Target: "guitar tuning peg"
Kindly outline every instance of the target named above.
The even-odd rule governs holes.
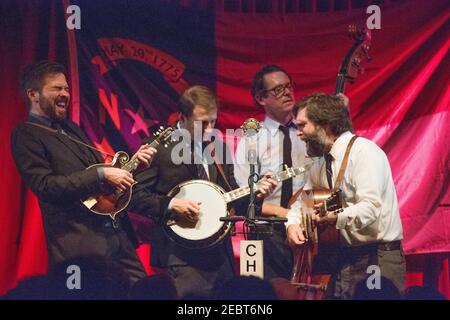
[[[367,44],[364,48],[363,46],[363,52],[367,61],[371,61],[372,59],[373,58],[369,55],[368,50],[369,52],[369,47]]]

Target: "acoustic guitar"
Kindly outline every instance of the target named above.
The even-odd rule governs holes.
[[[301,218],[304,234],[308,241],[304,244],[294,249],[294,264],[290,283],[300,289],[299,294],[299,299],[323,299],[331,275],[337,266],[337,258],[339,247],[339,232],[334,226],[324,225],[317,225],[311,217],[315,205],[319,205],[320,214],[325,215],[331,211],[338,213],[342,210],[342,191],[338,190],[334,193],[330,190],[316,190],[308,191],[300,189],[292,196],[289,202],[289,208],[300,196],[302,200]],[[352,46],[346,53],[340,66],[336,81],[335,94],[344,93],[346,82],[353,83],[358,75],[364,71],[361,65],[362,60],[372,60],[368,53],[371,41],[371,32],[367,29],[350,25],[348,33],[353,40]],[[307,144],[308,154],[312,156],[322,156],[322,149],[313,144]]]

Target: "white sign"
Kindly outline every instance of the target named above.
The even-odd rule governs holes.
[[[258,277],[262,279],[264,278],[263,249],[263,240],[242,240],[240,243],[240,275],[245,276],[253,276]]]

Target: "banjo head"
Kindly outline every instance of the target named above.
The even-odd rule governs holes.
[[[178,185],[167,194],[180,199],[190,199],[196,201],[201,202],[199,220],[195,223],[182,223],[173,219],[169,219],[165,224],[166,229],[173,240],[183,246],[192,248],[207,247],[214,244],[222,239],[226,234],[227,228],[223,228],[226,224],[219,218],[228,216],[227,208],[227,204],[223,196],[225,190],[219,186],[209,181],[203,180],[191,180]]]

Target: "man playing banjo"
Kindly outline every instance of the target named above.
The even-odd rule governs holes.
[[[224,283],[234,276],[233,254],[230,236],[224,234],[224,239],[213,246],[201,249],[189,249],[178,244],[170,239],[164,229],[169,218],[182,223],[193,226],[192,231],[202,227],[202,202],[208,201],[207,196],[203,196],[205,200],[184,199],[168,196],[169,192],[176,186],[184,182],[197,179],[203,179],[221,187],[227,191],[238,188],[234,175],[232,162],[222,164],[218,161],[207,161],[203,155],[203,147],[209,148],[214,145],[210,154],[222,155],[222,159],[232,159],[224,156],[228,151],[225,144],[216,140],[209,145],[204,142],[204,136],[209,134],[213,130],[217,117],[217,109],[216,99],[212,91],[206,87],[197,85],[189,88],[181,95],[179,102],[180,114],[176,132],[182,132],[182,136],[191,138],[182,140],[177,144],[173,144],[166,148],[161,148],[149,168],[137,174],[134,179],[139,182],[136,186],[129,209],[148,216],[157,222],[158,226],[152,234],[151,265],[162,269],[173,278],[179,297],[188,295],[207,296],[218,282]],[[264,178],[259,185],[259,198],[267,196],[277,183],[269,178]],[[243,201],[234,201],[233,206],[237,212],[245,212],[248,201],[244,197]],[[180,143],[187,143],[187,147]],[[145,139],[143,143],[149,142]]]

